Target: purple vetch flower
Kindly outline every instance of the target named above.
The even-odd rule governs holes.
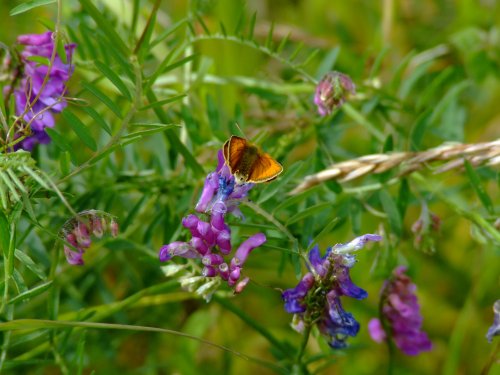
[[[383,237],[373,234],[367,234],[354,239],[350,243],[336,245],[327,249],[326,253],[322,258],[318,246],[313,247],[308,254],[311,269],[304,276],[295,288],[285,290],[282,295],[285,305],[285,310],[289,313],[295,314],[293,320],[292,327],[299,332],[303,331],[306,326],[317,325],[319,330],[332,348],[342,348],[346,346],[346,340],[349,336],[353,337],[357,335],[360,326],[351,313],[346,312],[343,308],[340,297],[345,296],[361,300],[367,297],[367,292],[355,285],[350,278],[349,270],[353,267],[356,261],[352,252],[361,249],[368,241],[380,241]]]
[[[489,328],[486,337],[489,343],[493,342],[492,341],[494,336],[499,336],[500,334],[500,300],[498,300],[494,303],[493,307],[494,317],[493,323]]]
[[[317,85],[314,98],[314,102],[317,106],[318,112],[321,116],[325,116],[331,113],[336,108],[340,107],[345,102],[347,97],[349,94],[353,95],[356,93],[355,86],[350,77],[342,73],[335,71],[326,74]]]
[[[31,131],[30,135],[15,147],[30,150],[38,143],[45,144],[51,142],[44,128],[55,126],[54,114],[60,112],[67,106],[63,97],[66,90],[66,84],[73,72],[71,60],[75,44],[64,45],[68,63],[63,63],[58,53],[50,67],[31,60],[32,57],[39,57],[51,59],[54,48],[54,35],[51,31],[40,34],[28,34],[18,36],[17,41],[25,46],[21,54],[23,73],[19,86],[15,89],[14,94],[17,116],[22,116],[22,120],[28,124]],[[43,84],[48,74],[47,82]]]
[[[111,236],[116,237],[118,233],[118,227],[115,219],[109,214],[103,211],[93,210],[87,210],[79,213],[74,217],[67,221],[60,230],[59,235],[64,242],[63,249],[68,263],[72,265],[84,265],[83,256],[87,248],[91,246],[92,241],[91,236],[101,238],[108,229]]]
[[[406,267],[402,266],[398,266],[393,272],[392,278],[386,281],[383,286],[381,292],[381,316],[382,322],[378,319],[372,319],[369,324],[369,332],[374,341],[379,342],[386,340],[388,336],[392,338],[399,349],[407,355],[416,355],[423,351],[431,350],[432,344],[426,333],[421,330],[423,320],[420,312],[420,308],[417,297],[415,294],[416,286],[406,274]],[[383,327],[387,327],[387,332]]]
[[[200,197],[195,207],[196,212],[204,215],[203,219],[194,214],[190,214],[183,218],[182,225],[191,232],[191,239],[186,242],[177,241],[163,246],[159,253],[159,259],[163,262],[168,261],[175,256],[186,258],[196,258],[200,260],[202,268],[201,273],[204,278],[214,278],[225,281],[236,293],[240,293],[250,280],[246,277],[241,280],[243,266],[250,252],[265,243],[267,237],[262,233],[258,233],[250,237],[241,244],[232,257],[231,229],[226,222],[226,217],[230,213],[241,219],[242,215],[238,206],[247,197],[249,190],[255,185],[251,184],[236,184],[234,178],[225,162],[221,151],[218,151],[218,165],[215,171],[208,174]],[[208,300],[211,294],[207,288],[202,288],[204,295]],[[206,282],[215,287],[218,286],[210,281]],[[198,277],[194,281],[199,282]]]

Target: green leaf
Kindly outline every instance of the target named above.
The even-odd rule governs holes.
[[[273,40],[273,36],[275,24],[274,22],[271,22],[270,29],[269,27],[268,35],[265,42],[265,47],[269,49],[270,51],[272,48]]]
[[[89,106],[84,106],[86,107],[82,107],[82,110],[88,114],[100,127],[110,135],[112,135],[112,133],[111,129],[102,116],[93,108]]]
[[[212,96],[213,95],[207,94],[206,97],[207,113],[209,121],[210,128],[216,133],[220,131],[221,131],[221,123],[218,109],[216,104]]]
[[[17,190],[7,174],[1,170],[0,171],[0,184],[2,180],[3,181],[7,187],[9,192],[11,193],[13,200],[17,201],[21,200],[21,198],[17,191]]]
[[[325,74],[331,71],[334,67],[338,57],[340,51],[340,47],[338,46],[332,49],[331,49],[323,59],[320,64],[315,74],[315,76],[318,80],[322,78]]]
[[[464,165],[471,184],[476,194],[490,215],[494,215],[494,207],[491,199],[484,188],[482,184],[479,176],[474,168],[468,160],[464,159]]]
[[[107,96],[95,86],[92,84],[88,82],[82,82],[82,86],[90,92],[95,96],[102,102],[121,119],[122,117],[121,111],[119,107]]]
[[[43,267],[33,261],[28,254],[25,253],[20,250],[16,249],[14,253],[15,257],[31,271],[36,275],[42,280],[46,280],[47,278],[43,269]]]
[[[300,51],[304,46],[304,41],[300,42],[296,48],[292,53],[288,59],[291,62],[296,58]]]
[[[199,164],[192,154],[187,148],[180,140],[176,133],[169,129],[165,134],[169,142],[171,147],[178,152],[183,156],[187,165],[195,172],[201,175],[205,174],[203,167]],[[161,122],[165,123],[169,123],[168,118],[165,112],[158,108],[154,108],[155,114]],[[149,101],[156,102],[157,100],[156,96],[152,90],[149,90],[146,95]]]
[[[411,194],[411,192],[409,184],[407,178],[403,178],[401,182],[399,191],[398,196],[397,205],[402,219],[403,217],[403,220],[410,200]]]
[[[287,226],[315,214],[324,210],[328,208],[332,208],[333,206],[331,202],[325,202],[317,204],[311,207],[309,207],[299,212],[293,216],[286,222],[286,226]]]
[[[174,96],[169,98],[151,103],[139,109],[141,111],[146,110],[151,108],[162,107],[163,105],[177,101],[187,96],[186,94],[182,94],[180,95]]]
[[[472,84],[468,81],[464,81],[455,85],[450,89],[449,89],[445,95],[434,107],[430,121],[432,123],[437,120],[438,117],[441,116],[445,109],[467,88]]]
[[[12,304],[31,298],[41,294],[47,290],[49,289],[53,282],[54,281],[50,280],[37,286],[24,292],[19,294],[15,297],[10,300],[9,300],[8,304]]]
[[[280,43],[277,48],[276,51],[277,54],[281,54],[291,35],[291,32],[289,32],[280,42]]]
[[[164,125],[155,127],[151,129],[143,130],[135,132],[130,133],[123,136],[122,135],[122,139],[126,139],[139,136],[147,136],[177,127],[177,128],[181,127],[180,125],[176,124],[166,124]]]
[[[68,151],[71,154],[74,150],[71,146],[61,134],[52,128],[46,128],[45,130],[46,132],[57,147],[64,151]]]
[[[380,53],[377,56],[372,66],[372,68],[369,75],[369,79],[373,79],[375,77],[379,74],[381,65],[383,60],[385,56],[391,49],[387,47],[384,47]]]
[[[160,75],[172,70],[192,60],[196,57],[196,54],[191,55],[184,58],[170,65],[166,65],[171,61],[172,57],[177,50],[172,50],[165,58],[160,64],[156,70],[152,75],[148,77],[147,82],[145,88],[148,89],[152,86]]]
[[[0,253],[4,255],[4,256],[7,254],[9,246],[10,231],[10,227],[9,222],[6,216],[3,211],[0,210]]]
[[[387,190],[381,190],[379,193],[379,198],[381,202],[383,208],[388,217],[389,224],[392,230],[398,237],[402,237],[403,225],[401,216],[396,203]]]
[[[85,145],[93,151],[97,151],[97,145],[90,132],[86,126],[80,119],[68,110],[62,112],[63,117],[68,123],[79,138]]]
[[[140,38],[136,44],[134,50],[134,54],[138,57],[138,61],[142,63],[147,55],[151,51],[150,45],[151,37],[153,33],[157,17],[157,13],[161,2],[156,1],[153,6],[151,13],[147,21],[145,28],[142,33]]]
[[[59,34],[59,36],[57,39],[57,43],[56,48],[57,54],[61,60],[63,64],[68,64],[68,58],[63,40],[61,36],[61,34]]]
[[[320,240],[322,238],[336,227],[340,220],[337,216],[331,220],[330,221],[313,239],[309,245],[307,249],[307,252],[313,248]]]
[[[203,20],[203,18],[198,14],[196,14],[196,17],[202,27],[204,31],[207,35],[211,35],[211,34],[207,26]]]
[[[40,56],[29,56],[25,59],[27,60],[35,62],[39,65],[49,66],[51,63],[50,59],[46,57]]]
[[[251,40],[253,39],[254,31],[256,22],[256,18],[257,16],[256,12],[254,12],[251,19],[250,23],[248,39]]]
[[[117,89],[130,101],[133,99],[127,87],[120,77],[107,65],[99,61],[95,61],[94,63],[99,70],[108,80],[112,82]]]
[[[420,150],[422,145],[422,141],[424,138],[425,133],[430,124],[430,121],[432,112],[431,110],[427,110],[420,115],[416,120],[412,128],[410,136],[411,144],[411,150],[416,151]]]
[[[70,156],[69,152],[65,151],[62,151],[60,154],[59,158],[59,162],[61,173],[64,176],[70,173]]]
[[[119,49],[121,53],[128,56],[129,52],[128,48],[115,30],[111,22],[103,16],[99,10],[94,6],[91,0],[80,0],[80,2],[85,11],[90,15],[112,44]]]
[[[297,204],[303,201],[309,196],[313,194],[318,192],[321,188],[321,187],[322,186],[318,185],[310,189],[304,191],[296,195],[290,197],[282,201],[279,205],[274,208],[273,213],[273,214],[282,210],[287,207]]]
[[[51,4],[56,3],[57,0],[32,0],[23,3],[13,8],[9,13],[10,16],[14,16],[25,12],[37,7]]]
[[[153,47],[158,44],[162,42],[169,36],[176,31],[188,21],[188,19],[184,18],[175,23],[160,33],[156,39],[152,42],[151,41],[150,47]]]

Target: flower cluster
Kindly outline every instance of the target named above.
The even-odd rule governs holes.
[[[367,297],[367,292],[354,284],[350,277],[349,271],[357,261],[351,252],[361,249],[369,241],[381,241],[381,236],[373,234],[365,234],[346,244],[337,244],[332,248],[328,248],[326,253],[322,258],[318,246],[313,247],[309,254],[310,269],[295,288],[286,290],[281,294],[285,304],[285,310],[289,313],[295,314],[292,327],[299,332],[303,332],[305,328],[316,324],[321,334],[327,338],[329,345],[333,348],[342,348],[346,346],[346,340],[349,336],[354,337],[358,333],[360,326],[351,313],[345,311],[342,306],[340,296],[346,296],[361,300]]]
[[[493,324],[489,327],[486,337],[489,343],[491,343],[493,339],[494,336],[499,336],[500,334],[500,300],[497,300],[494,304],[493,306],[494,318]]]
[[[335,71],[334,71],[326,74],[317,85],[314,98],[314,102],[317,106],[318,112],[321,116],[329,115],[334,109],[340,107],[345,102],[348,95],[354,95],[356,92],[355,85],[348,75]]]
[[[118,234],[118,224],[114,218],[106,212],[93,210],[79,212],[77,216],[67,221],[63,226],[61,230],[60,235],[66,243],[64,245],[64,253],[69,264],[74,265],[84,265],[83,256],[86,249],[90,247],[91,243],[91,234],[100,239],[107,231],[115,238]]]
[[[208,174],[199,200],[195,208],[197,212],[208,215],[209,219],[205,221],[196,215],[191,214],[182,219],[182,225],[191,232],[191,240],[187,242],[177,241],[163,246],[159,252],[159,259],[163,262],[170,260],[175,256],[200,259],[203,267],[202,276],[206,278],[218,277],[227,282],[230,287],[234,287],[236,293],[241,292],[250,279],[246,278],[240,281],[242,268],[250,252],[264,243],[267,239],[263,233],[258,233],[250,237],[240,245],[230,260],[226,260],[224,256],[230,256],[232,251],[231,234],[231,229],[225,221],[228,212],[241,218],[242,214],[238,206],[246,197],[253,184],[246,184],[240,185],[235,183],[235,179],[225,162],[221,150],[218,154],[218,165],[215,172]]]
[[[381,320],[375,318],[370,321],[368,326],[371,337],[374,341],[379,342],[386,340],[388,335],[393,339],[396,345],[401,351],[407,355],[416,355],[423,351],[431,350],[432,344],[425,332],[421,331],[422,323],[423,319],[420,313],[419,303],[415,294],[416,286],[406,274],[406,267],[402,266],[398,266],[393,272],[393,277],[384,283],[381,293]]]
[[[17,41],[25,47],[21,54],[23,66],[23,72],[20,84],[14,92],[16,107],[16,115],[21,117],[28,124],[32,134],[24,139],[17,147],[30,151],[37,143],[48,144],[50,139],[44,129],[55,125],[54,114],[62,111],[66,105],[63,96],[66,90],[66,83],[72,75],[72,63],[64,64],[57,53],[53,62],[48,66],[35,61],[37,57],[51,59],[55,47],[54,42],[54,33],[48,32],[40,34],[28,34],[18,36]],[[71,60],[75,44],[66,44],[65,49],[68,62]],[[18,131],[18,137],[24,131]]]

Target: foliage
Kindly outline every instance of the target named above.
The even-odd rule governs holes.
[[[499,5],[490,1],[350,2],[320,0],[249,2],[224,0],[208,1],[93,0],[2,2],[5,26],[0,31],[2,57],[10,53],[12,65],[0,63],[1,106],[0,111],[0,240],[2,279],[0,372],[10,373],[208,373],[347,373],[462,374],[499,369],[492,359],[498,352],[498,339],[489,344],[484,337],[493,319],[491,307],[500,296],[499,172],[498,119],[500,43],[494,17]],[[283,164],[284,172],[274,181],[256,185],[240,207],[246,219],[227,218],[236,244],[264,231],[268,242],[253,251],[244,268],[251,281],[242,294],[236,296],[224,286],[208,302],[186,287],[179,275],[194,268],[192,261],[176,258],[166,265],[159,262],[158,252],[162,245],[189,239],[181,219],[194,210],[207,174],[217,167],[217,152],[232,134],[247,137]],[[350,278],[369,292],[366,300],[345,303],[362,327],[358,336],[349,339],[347,349],[331,350],[314,327],[304,338],[290,328],[291,316],[284,310],[281,291],[294,287],[306,271],[307,254],[317,243],[321,249],[348,241],[365,233],[379,233],[384,240],[359,253]],[[18,123],[9,90],[20,47],[14,43],[18,34],[54,31],[57,52],[64,57],[64,44],[77,43],[71,63],[75,68],[64,97],[68,105],[48,132],[53,142],[28,151],[13,151],[12,124]],[[378,314],[379,289],[397,265],[405,265],[417,287],[424,327],[434,345],[432,350],[410,358],[369,340],[367,323]],[[120,224],[120,235],[95,239],[85,254],[85,266],[71,266],[65,262],[60,230],[67,221],[88,210],[110,213]],[[326,117],[319,115],[313,101],[316,84],[332,69],[349,75],[356,85],[356,94]],[[400,153],[431,156],[440,166],[418,158],[419,171],[388,168],[379,173],[358,167],[359,157],[372,154],[393,158]],[[342,163],[342,172],[298,191],[307,176],[329,172],[333,163]],[[451,141],[474,149],[474,153],[457,152],[442,158],[432,151]],[[452,172],[432,173],[447,162],[455,163]],[[55,62],[37,59],[38,66]],[[488,148],[473,148],[482,141]]]

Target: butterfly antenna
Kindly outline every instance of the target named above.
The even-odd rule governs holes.
[[[243,136],[244,138],[248,139],[246,135],[240,126],[236,121],[235,124],[238,129]]]

